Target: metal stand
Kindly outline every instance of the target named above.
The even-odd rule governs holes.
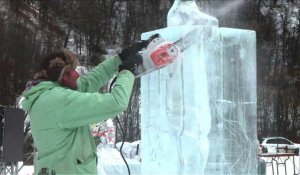
[[[16,162],[12,162],[14,163],[1,163],[0,172],[1,175],[17,175],[20,170],[18,167],[18,163]]]
[[[266,163],[270,163],[272,167],[272,174],[274,175],[274,169],[273,162],[277,163],[276,164],[277,171],[277,175],[279,175],[279,170],[278,166],[281,165],[283,165],[285,169],[285,175],[287,175],[286,162],[291,158],[292,158],[293,166],[293,174],[296,174],[295,162],[295,158],[293,158],[297,155],[294,153],[273,153],[275,154],[269,153],[262,153],[264,154],[260,154],[257,156],[262,157],[271,158],[271,161],[266,161]]]

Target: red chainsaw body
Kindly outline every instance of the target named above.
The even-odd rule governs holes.
[[[180,50],[178,46],[175,44],[171,42],[164,40],[164,38],[160,37],[154,39],[148,44],[147,48],[139,52],[141,55],[143,59],[143,64],[137,69],[137,73],[136,77],[139,77],[143,75],[162,68],[176,61],[180,54]]]
[[[178,57],[179,51],[178,47],[174,44],[169,42],[164,42],[160,44],[159,44],[150,55],[151,58],[154,64],[157,68],[160,68],[165,66],[173,62]]]

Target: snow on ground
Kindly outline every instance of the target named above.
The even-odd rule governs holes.
[[[25,166],[20,170],[19,175],[32,175],[33,173],[33,166]],[[286,166],[287,171],[287,175],[293,175],[293,164],[292,159],[288,160],[287,161],[287,168]],[[296,169],[295,171],[297,175],[299,172],[299,156],[295,156],[295,164]],[[268,163],[266,168],[267,172],[266,175],[272,175],[272,167],[270,163]],[[283,165],[279,165],[278,170],[279,168],[279,175],[283,175],[285,174],[285,170]],[[278,175],[277,174],[277,170],[275,162],[273,163],[274,169],[274,174]],[[270,161],[272,159],[262,158],[266,161]],[[285,157],[284,157],[280,159],[284,161],[287,158]],[[21,165],[23,164],[19,164],[19,168]]]
[[[18,174],[19,175],[32,175],[34,171],[34,170],[33,166],[23,166]]]

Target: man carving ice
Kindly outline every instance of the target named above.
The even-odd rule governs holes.
[[[142,41],[134,44],[130,47],[123,50],[120,54],[116,55],[100,64],[89,72],[81,76],[75,71],[78,61],[75,55],[69,51],[65,49],[61,51],[51,53],[43,59],[38,71],[35,75],[34,80],[29,82],[27,88],[23,94],[25,98],[22,103],[22,108],[28,112],[30,117],[30,121],[34,143],[37,149],[38,154],[35,166],[35,174],[45,170],[52,173],[61,174],[97,174],[97,160],[95,143],[90,131],[90,124],[96,123],[117,115],[126,109],[129,101],[134,81],[134,73],[136,65],[141,63],[139,59],[134,55],[143,48],[146,47],[149,41]],[[115,75],[117,73],[115,85],[110,93],[102,94],[98,93],[100,87]]]

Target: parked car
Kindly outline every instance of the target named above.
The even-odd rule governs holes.
[[[283,137],[267,137],[269,138],[264,138],[261,144],[260,145],[261,149],[260,149],[262,153],[270,153],[268,152],[275,153],[294,153],[299,154],[299,148],[300,144],[294,143],[291,141]]]

